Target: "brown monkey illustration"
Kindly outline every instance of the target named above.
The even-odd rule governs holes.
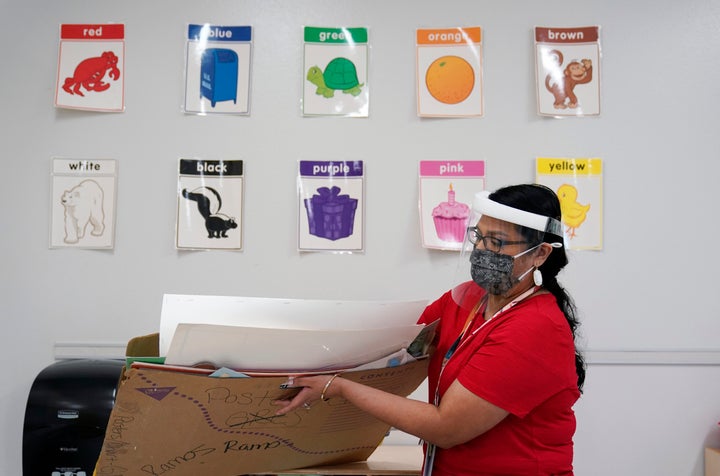
[[[547,89],[554,97],[554,107],[557,109],[576,108],[578,104],[577,96],[574,93],[575,86],[579,84],[586,84],[592,80],[592,63],[590,59],[583,59],[579,62],[574,60],[567,64],[563,71],[562,69],[563,59],[562,53],[558,50],[553,50],[548,53],[555,59],[556,69],[553,73],[546,76],[545,83]]]

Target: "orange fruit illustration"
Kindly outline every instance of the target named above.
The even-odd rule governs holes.
[[[475,81],[475,77],[473,67],[464,59],[457,56],[444,56],[435,60],[428,68],[426,74],[426,85],[429,93],[437,100],[446,104],[456,104],[462,102],[469,96],[473,89]]]

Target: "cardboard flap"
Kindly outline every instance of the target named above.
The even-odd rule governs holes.
[[[134,337],[129,341],[126,347],[126,356],[133,357],[154,357],[159,356],[159,333],[154,333],[149,335]]]

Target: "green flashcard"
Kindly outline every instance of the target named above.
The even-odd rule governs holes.
[[[304,116],[338,116],[369,117],[368,55],[368,32],[366,28],[304,27],[304,65],[302,111]]]

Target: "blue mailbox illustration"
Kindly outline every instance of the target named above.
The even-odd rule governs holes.
[[[217,102],[232,100],[236,105],[237,101],[238,69],[238,56],[236,52],[230,49],[216,48],[204,49],[201,60],[201,77],[200,96],[208,99],[214,108]]]

